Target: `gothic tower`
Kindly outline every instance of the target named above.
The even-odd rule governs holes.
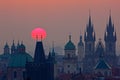
[[[42,41],[37,41],[36,44],[35,52],[34,57],[34,61],[29,63],[29,62],[26,64],[27,78],[31,80],[54,80],[54,67],[53,58],[51,54],[50,53],[48,58],[47,60],[44,52],[43,44]]]
[[[93,69],[94,63],[94,55],[93,57],[95,50],[95,43],[96,37],[95,39],[95,34],[93,26],[91,19],[91,15],[89,15],[89,22],[88,22],[84,36],[85,46],[85,56],[83,64],[84,72],[87,73],[91,73]]]
[[[105,43],[105,51],[106,55],[105,53],[106,57],[105,55],[106,58],[105,58],[108,63],[112,66],[115,65],[116,61],[116,39],[117,41],[116,37],[116,33],[114,28],[114,24],[112,22],[111,13],[109,16],[109,21],[107,25],[104,37]]]
[[[69,35],[69,40],[65,46],[64,50],[65,52],[64,58],[63,59],[64,73],[68,73],[69,74],[78,72],[77,71],[77,63],[76,50],[74,43],[71,41],[71,35]]]
[[[80,58],[78,58],[80,62],[84,57],[84,44],[82,40],[82,35],[80,35],[80,40],[78,44],[78,56]]]
[[[91,20],[91,16],[89,14],[89,22],[86,28],[85,34],[84,34],[85,48],[85,55],[88,56],[93,54],[95,49],[95,34],[92,22]]]
[[[80,40],[78,44],[78,68],[82,70],[83,70],[82,65],[83,64],[82,61],[84,57],[85,53],[84,55],[84,44],[82,40],[82,35],[80,35]]]

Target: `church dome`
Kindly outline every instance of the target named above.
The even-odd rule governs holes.
[[[68,42],[65,46],[65,50],[75,50],[75,45],[74,44],[71,40],[71,34],[69,37],[69,41]]]
[[[10,61],[8,65],[8,67],[25,67],[27,61],[28,62],[33,62],[33,60],[32,56],[31,56],[27,53],[18,53],[16,54],[11,54]]]

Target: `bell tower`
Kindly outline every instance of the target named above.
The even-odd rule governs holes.
[[[94,64],[95,66],[94,60],[95,46],[95,41],[96,39],[94,29],[92,22],[90,12],[89,14],[89,20],[87,26],[86,25],[86,30],[84,34],[85,48],[85,56],[83,60],[83,72],[86,73],[91,73],[93,70]]]
[[[110,11],[109,20],[109,21],[107,25],[104,37],[105,45],[105,51],[106,55],[105,53],[107,61],[112,67],[116,62],[116,58],[115,60],[116,56],[116,39],[117,41],[116,32],[114,26],[113,22],[112,24],[111,12]],[[111,60],[112,60],[112,61],[111,62]]]

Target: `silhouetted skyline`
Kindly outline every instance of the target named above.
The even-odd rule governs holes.
[[[0,0],[1,1],[0,4],[0,53],[4,52],[3,51],[3,47],[7,41],[9,45],[11,45],[13,40],[15,40],[16,45],[19,39],[20,43],[22,40],[26,47],[28,52],[32,54],[33,54],[35,42],[31,37],[31,31],[36,27],[40,27],[44,28],[47,32],[47,37],[44,41],[45,49],[49,49],[52,45],[52,41],[54,41],[56,47],[57,46],[61,46],[63,49],[66,42],[67,42],[69,33],[71,33],[72,37],[72,41],[77,45],[79,40],[80,34],[84,35],[84,33],[86,26],[88,22],[89,11],[90,9],[92,21],[95,29],[97,43],[99,38],[101,38],[103,41],[105,29],[108,22],[109,12],[110,9],[111,11],[112,21],[113,21],[117,34],[117,52],[119,51],[120,47],[119,48],[120,43],[120,39],[119,35],[120,33],[119,29],[120,31],[119,25],[120,27],[120,14],[119,7],[120,1],[118,0],[90,0],[88,1],[82,0],[36,0],[11,0]]]

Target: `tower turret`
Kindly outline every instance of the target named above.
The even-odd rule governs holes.
[[[14,54],[16,51],[16,47],[14,41],[14,39],[11,47],[11,54]]]
[[[73,74],[77,72],[77,63],[76,50],[75,46],[71,39],[71,35],[69,35],[69,40],[65,46],[64,51],[65,49],[65,54],[63,60],[64,58],[63,62],[64,68],[64,73],[72,74],[73,72]]]
[[[86,25],[86,30],[84,35],[85,47],[85,56],[83,60],[83,72],[86,73],[91,73],[93,70],[93,68],[95,64],[94,60],[95,46],[95,40],[96,40],[94,28],[92,22],[90,12],[89,14],[89,20],[87,26]],[[86,69],[86,67],[87,67],[87,68]]]
[[[95,45],[95,41],[96,39],[94,30],[93,25],[91,20],[91,16],[89,14],[89,19],[86,29],[84,36],[85,46],[85,55],[90,55],[94,53]]]
[[[82,35],[80,35],[80,40],[78,44],[78,69],[82,71],[83,71],[83,64],[82,60],[83,60],[85,54],[84,53],[84,44],[82,40]]]
[[[26,52],[26,48],[24,44],[23,45],[23,41],[22,40],[20,47],[20,53],[25,53]]]
[[[112,66],[117,64],[114,63],[117,63],[116,56],[116,39],[117,41],[116,33],[113,22],[112,23],[111,13],[110,11],[109,20],[109,21],[107,25],[104,37],[105,45],[105,51],[106,55],[105,53],[106,57],[105,55],[106,59],[105,57],[106,61]]]
[[[78,44],[78,60],[81,61],[84,57],[84,44],[82,40],[82,35],[80,35],[80,40]]]
[[[10,54],[10,52],[9,47],[7,41],[4,47],[4,54]]]

